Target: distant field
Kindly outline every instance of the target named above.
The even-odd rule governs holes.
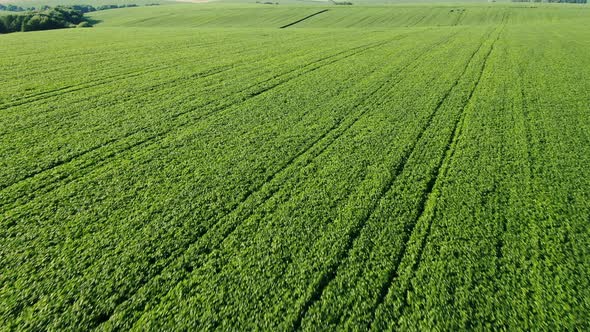
[[[153,3],[170,4],[187,2],[200,3],[204,2],[217,3],[240,4],[255,4],[256,2],[263,3],[269,0],[176,0],[96,0],[0,0],[0,3],[9,3],[24,6],[31,6],[48,5],[52,6],[59,5],[89,4],[93,5],[124,4],[134,3],[139,4]],[[357,0],[352,3],[359,5],[366,5],[401,4],[416,3],[421,4],[444,3],[457,3],[457,0],[440,0],[436,1],[430,0]],[[282,5],[286,4],[305,5],[321,4],[328,5],[333,3],[329,0],[274,0],[273,3],[278,3]],[[458,3],[486,3],[488,0],[463,0]],[[498,2],[508,2],[508,0],[501,0]]]
[[[358,7],[350,6],[293,6],[210,4],[183,4],[181,5],[132,8],[92,13],[91,17],[104,22],[101,26],[142,27],[183,27],[236,28],[252,27],[261,28],[276,28],[312,14],[327,9],[327,11],[299,23],[291,28],[322,28],[337,29],[346,28],[369,29],[386,29],[402,27],[435,27],[466,25],[473,26],[507,24],[513,25],[528,24],[568,23],[573,26],[585,24],[590,14],[590,7],[582,5],[569,5],[555,6],[541,5],[530,8],[531,4],[510,5],[502,5],[491,8],[477,5],[463,4],[434,6],[414,5]]]
[[[183,4],[121,9],[93,13],[97,27],[0,35],[0,62],[3,85],[0,102],[0,331],[21,330],[336,330],[590,330],[590,319],[590,59],[589,7],[572,5],[408,5],[373,7],[209,4]]]
[[[47,5],[49,6],[68,5],[89,4],[95,6],[105,5],[109,5],[136,4],[141,5],[159,3],[157,4],[170,3],[175,3],[174,1],[162,0],[0,0],[0,3],[17,5],[22,7],[41,6]]]

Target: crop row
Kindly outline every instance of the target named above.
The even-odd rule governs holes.
[[[403,170],[406,157],[412,150],[433,113],[439,111],[437,104],[460,77],[464,67],[469,63],[470,54],[477,50],[483,33],[470,33],[459,37],[439,50],[433,50],[417,60],[421,65],[403,75],[403,84],[393,86],[386,99],[373,105],[371,115],[354,125],[325,156],[301,171],[299,177],[279,191],[225,240],[208,258],[190,257],[190,261],[203,259],[202,266],[192,270],[190,277],[171,290],[162,303],[142,316],[137,326],[170,326],[182,322],[192,327],[214,328],[217,324],[250,326],[261,325],[265,328],[291,329],[305,323],[306,311],[322,298],[332,282],[336,285],[340,267],[355,250],[357,237],[364,235],[382,195],[388,191],[391,184],[398,180],[396,170]],[[437,61],[447,58],[451,53],[457,56],[453,66],[439,66]],[[338,288],[345,293],[330,304],[328,311],[343,302],[350,288]],[[375,291],[372,287],[362,288],[366,291]],[[471,49],[463,47],[471,41]],[[453,121],[448,121],[446,126],[452,126]],[[177,313],[172,317],[167,315],[172,312]],[[399,207],[408,208],[402,203]]]
[[[249,329],[258,330],[351,330],[588,329],[590,276],[589,191],[590,125],[588,121],[588,33],[565,24],[522,26],[510,25],[512,10],[495,11],[492,18],[480,11],[492,24],[425,29],[412,28],[389,31],[307,31],[300,29],[246,31],[129,29],[129,35],[111,36],[120,29],[57,31],[40,36],[33,34],[0,51],[27,59],[21,63],[11,56],[0,59],[14,85],[0,93],[0,330],[213,330]],[[56,57],[30,52],[41,39],[53,34],[64,40],[38,46]],[[101,56],[90,69],[75,71],[94,54]],[[74,46],[70,67],[60,46]],[[105,45],[84,41],[88,32],[105,41]],[[452,20],[459,25],[476,18],[460,14]],[[422,22],[413,9],[403,9],[416,14],[403,22]],[[18,72],[28,68],[30,73],[20,78]]]
[[[587,122],[580,117],[584,108],[580,102],[589,87],[576,80],[576,76],[588,73],[563,56],[566,42],[557,30],[551,33],[542,30],[526,35],[509,25],[495,48],[492,59],[465,118],[464,128],[445,177],[440,183],[436,208],[431,210],[428,229],[418,242],[422,247],[405,299],[393,293],[387,298],[387,313],[404,302],[405,308],[398,317],[398,328],[407,329],[437,325],[444,329],[527,329],[538,330],[587,329],[588,296],[588,263],[584,261],[588,256],[587,208],[587,171],[579,167],[587,158]],[[577,54],[583,48],[567,47],[568,51]],[[576,34],[572,39],[585,37]]]
[[[18,314],[22,321],[42,323],[64,310],[72,300],[54,301],[62,296],[69,298],[86,289],[83,285],[100,275],[111,278],[112,256],[121,255],[119,268],[134,272],[136,277],[125,280],[104,280],[108,282],[125,282],[132,288],[158,269],[158,265],[166,262],[166,254],[154,264],[145,259],[140,266],[122,263],[138,255],[152,255],[156,252],[145,247],[165,245],[157,250],[171,251],[178,250],[184,241],[192,241],[206,226],[201,224],[213,219],[237,203],[243,195],[264,180],[315,136],[321,135],[321,128],[330,128],[349,108],[331,105],[324,100],[336,102],[342,99],[342,93],[354,99],[362,98],[349,83],[350,77],[362,77],[380,68],[376,63],[386,54],[396,54],[412,47],[411,43],[392,51],[380,41],[372,48],[366,46],[323,56],[324,60],[304,66],[289,76],[268,82],[266,87],[276,87],[261,94],[244,93],[235,97],[240,103],[222,112],[198,122],[188,122],[171,135],[165,136],[153,145],[147,146],[113,160],[75,180],[6,213],[3,246],[3,268],[15,268],[14,273],[4,279],[5,289],[1,298],[10,304],[2,316]],[[75,314],[92,315],[87,319],[95,319],[112,304],[106,301],[100,304],[106,309],[87,311],[78,310]],[[245,141],[266,136],[274,139],[252,141],[244,151],[236,151]],[[342,78],[325,83],[324,78],[329,71]],[[31,257],[27,252],[34,248],[43,248],[43,254]],[[122,286],[112,296],[115,301],[126,292]],[[402,39],[393,36],[386,40],[393,44]],[[46,314],[40,314],[35,308],[52,309]],[[65,286],[60,289],[51,289],[50,285],[58,283]],[[378,53],[369,58],[352,55]],[[38,227],[31,229],[31,220],[38,220]],[[241,135],[228,134],[242,129]],[[33,304],[31,308],[23,307],[24,303]],[[106,287],[92,291],[110,290]],[[163,237],[159,242],[153,236]],[[101,298],[95,295],[91,301]],[[32,321],[31,312],[37,318]],[[147,271],[144,264],[151,266]],[[131,213],[128,206],[134,206]],[[53,309],[46,302],[51,301]]]
[[[72,95],[73,102],[64,102],[61,98],[51,102],[46,101],[36,113],[44,116],[25,116],[27,111],[14,110],[15,117],[6,116],[7,122],[13,120],[0,140],[9,144],[3,145],[7,172],[4,186],[8,186],[76,158],[103,146],[135,134],[139,131],[158,134],[161,129],[178,127],[179,116],[195,118],[206,114],[213,109],[225,108],[289,78],[323,63],[328,64],[364,45],[373,44],[364,42],[346,51],[326,50],[319,54],[301,51],[284,55],[264,58],[260,53],[255,57],[263,59],[236,66],[229,64],[219,72],[206,70],[200,75],[187,75],[184,70],[169,78],[168,72],[142,76],[131,80],[118,82],[94,89],[92,95],[81,94],[77,103]],[[106,93],[120,86],[125,90],[120,93]],[[22,105],[21,110],[34,109],[29,105]],[[29,134],[25,136],[21,134],[24,128]],[[220,63],[213,58],[212,63]],[[247,63],[248,57],[242,57]],[[124,88],[130,85],[136,87]]]

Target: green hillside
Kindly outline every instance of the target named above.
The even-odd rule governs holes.
[[[75,5],[88,4],[93,6],[110,5],[114,5],[135,4],[139,5],[152,4],[175,4],[175,1],[161,0],[0,0],[0,3],[7,4],[12,4],[24,7],[54,6],[63,5]]]
[[[262,28],[277,28],[284,25],[321,10],[317,7],[278,6],[260,5],[212,5],[190,4],[178,4],[180,5],[146,7],[115,10],[93,13],[92,18],[102,22],[100,26],[132,27],[183,28],[207,27],[220,28],[247,28],[251,27]]]
[[[399,330],[403,331],[512,330],[553,331],[590,329],[590,87],[590,30],[583,28],[590,16],[587,5],[489,4],[346,6],[235,4],[182,4],[108,10],[91,14],[99,23],[93,28],[0,34],[0,62],[3,83],[0,96],[0,331],[188,331]]]
[[[554,23],[585,24],[590,14],[590,7],[575,5],[539,5],[534,8],[525,4],[482,6],[464,4],[437,6],[411,5],[358,7],[352,6],[311,6],[277,5],[185,4],[181,5],[132,8],[92,13],[91,17],[102,22],[101,26],[140,27],[164,27],[193,28],[197,27],[220,28],[276,28],[318,12],[327,10],[297,24],[292,28],[355,28],[384,29],[402,27],[431,27],[465,25],[470,26],[508,24],[543,24]]]

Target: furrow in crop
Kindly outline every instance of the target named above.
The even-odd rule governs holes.
[[[464,16],[466,8],[465,10],[464,8],[458,16],[457,19],[453,24],[453,26],[455,26],[459,25]]]
[[[7,103],[5,109],[31,102],[37,101],[36,99],[28,100],[37,96],[41,96],[55,92],[58,92],[72,88],[75,89],[70,91],[78,91],[118,81],[121,79],[133,78],[134,77],[139,77],[139,75],[132,75],[138,73],[145,73],[146,74],[159,71],[157,69],[166,69],[180,66],[176,63],[181,63],[185,61],[193,59],[195,56],[189,53],[188,55],[175,59],[176,64],[163,66],[149,66],[156,69],[147,71],[145,69],[104,77],[94,81],[81,83],[76,85],[72,85],[53,90],[43,92],[23,97],[21,99],[14,101],[15,105],[9,105],[13,102]],[[226,55],[239,53],[241,59],[244,59],[246,54],[256,53],[257,49],[249,49],[246,51],[240,48],[237,48]],[[199,62],[206,61],[217,58],[217,55],[212,55],[205,58],[200,58]],[[269,61],[266,57],[265,59],[259,59],[255,62]],[[161,86],[171,82],[166,80],[158,86]],[[62,94],[53,94],[47,97],[48,98],[61,95]],[[119,66],[123,69],[127,69],[127,66]],[[107,82],[104,81],[111,78],[116,78]],[[82,87],[77,90],[76,87]],[[100,84],[96,84],[97,80]],[[0,109],[4,109],[1,105]],[[229,64],[225,66],[232,66]],[[90,76],[93,73],[89,73]]]
[[[45,62],[43,66],[37,67],[42,70],[33,70],[25,64],[22,68],[10,68],[18,74],[13,77],[22,80],[41,75],[59,72],[60,74],[69,73],[68,70],[75,72],[78,68],[72,66],[72,63],[86,62],[91,56],[94,65],[101,65],[95,70],[86,72],[86,77],[93,77],[97,74],[104,73],[105,68],[113,69],[112,64],[120,64],[120,57],[126,56],[133,51],[138,51],[143,48],[139,46],[134,47],[127,45],[123,48],[94,53],[88,53],[78,54],[78,58],[72,58],[72,55],[68,53],[67,58],[67,62],[61,57],[52,57],[50,61]],[[182,50],[207,47],[220,43],[217,41],[215,42],[205,43],[189,46]],[[38,94],[23,95],[20,99],[31,98]],[[52,62],[59,59],[58,63],[62,64],[62,66],[57,66]],[[49,90],[39,93],[39,94],[48,93],[59,89]],[[127,68],[127,63],[121,66],[116,69]],[[24,74],[19,71],[26,69]],[[90,83],[89,80],[80,84]],[[177,45],[175,48],[180,49]]]
[[[317,65],[316,67],[313,69],[317,69]]]
[[[0,106],[0,110],[5,110],[14,107],[50,98],[57,96],[103,85],[122,79],[126,79],[130,78],[139,77],[150,73],[159,71],[174,67],[176,65],[168,65],[164,66],[156,66],[150,69],[144,69],[127,73],[109,76],[101,80],[83,84],[80,85],[68,86],[35,95],[29,98],[27,97],[17,101],[8,103]]]
[[[154,68],[151,70],[144,68],[129,72],[113,75],[108,75],[92,81],[82,82],[80,84],[72,85],[24,96],[0,106],[0,110],[37,101],[42,100],[61,95],[65,93],[79,91],[90,88],[129,78],[138,77],[143,73],[147,74],[152,72],[156,72],[160,69],[165,69],[178,66],[178,62],[182,63],[182,62],[193,58],[191,56],[175,59],[177,63],[175,64],[162,66],[149,64],[148,68]],[[94,72],[90,72],[85,75],[89,76],[104,72],[104,68]],[[241,56],[244,56],[244,50],[239,49],[237,51],[229,53],[232,54],[239,52]],[[129,67],[125,65],[116,69],[121,69],[125,70]],[[204,60],[214,59],[216,56],[209,56]],[[113,70],[112,66],[109,66],[111,73]],[[107,66],[109,64],[104,64],[103,66]],[[199,59],[200,61],[204,59]]]
[[[366,45],[360,46],[322,58],[315,62],[304,66],[309,68],[303,70],[296,68],[278,76],[277,78],[286,77],[273,84],[250,93],[244,96],[236,103],[235,101],[230,104],[222,104],[208,112],[201,115],[197,118],[179,123],[156,135],[152,135],[117,152],[122,153],[134,147],[142,145],[150,141],[156,142],[170,133],[179,129],[188,124],[208,118],[218,113],[245,102],[281,85],[326,66],[333,64],[355,55],[383,45],[391,41],[372,43]],[[40,170],[33,172],[22,179],[6,186],[0,189],[3,191],[13,186],[33,178],[91,153],[100,149],[109,147],[113,143],[117,142],[142,132],[146,129],[142,128],[132,132],[120,138],[112,139],[101,144],[79,152],[67,158],[55,162]],[[204,107],[210,106],[213,102],[207,104],[176,113],[170,117],[173,120]],[[267,82],[276,79],[277,77],[272,77],[261,82],[252,84],[240,92],[245,92],[254,87],[262,85]],[[110,157],[99,158],[99,161],[104,161]],[[287,78],[291,73],[298,73],[295,75]],[[96,165],[95,162],[87,165],[90,166]],[[108,153],[111,157],[115,155],[114,153]],[[345,54],[343,57],[337,57],[342,54]],[[349,55],[345,53],[352,51]],[[331,61],[324,62],[326,59]]]
[[[411,265],[409,279],[414,274],[422,258],[422,254],[427,243],[431,229],[432,223],[432,217],[436,212],[436,200],[440,193],[440,179],[443,178],[452,160],[456,145],[460,138],[462,125],[464,121],[466,109],[467,109],[479,84],[486,67],[487,62],[494,48],[494,45],[501,35],[502,27],[500,27],[485,56],[475,83],[470,93],[458,119],[455,123],[445,151],[443,153],[443,157],[434,171],[420,202],[418,216],[412,224],[409,231],[407,239],[411,239],[412,235],[415,231],[418,224],[426,224],[426,230],[421,238],[416,256]],[[409,248],[409,243],[406,243],[396,265],[397,267],[391,271],[387,282],[381,290],[375,309],[372,313],[377,313],[380,306],[384,303],[385,299],[390,292],[395,279],[401,275],[400,269]],[[405,288],[401,297],[402,303],[400,309],[400,317],[404,310],[407,306],[407,296],[411,286]],[[466,72],[473,59],[486,42],[482,42],[480,46],[472,55],[462,74],[455,83],[454,88]],[[375,317],[371,320],[374,321]]]
[[[305,164],[309,163],[314,157],[322,153],[327,147],[331,145],[333,141],[337,139],[340,135],[349,128],[355,123],[357,122],[361,115],[359,115],[346,125],[340,126],[338,133],[332,136],[332,138],[318,151],[306,158]],[[214,243],[219,243],[234,230],[237,225],[234,221],[234,226],[228,227],[222,232],[223,235],[216,236],[219,241]],[[274,194],[274,190],[266,190],[267,194],[265,194],[261,201],[263,201]],[[211,251],[216,245],[212,244],[208,246],[204,252],[205,255]],[[190,272],[189,270],[185,271],[182,270],[172,274],[176,276],[180,274]],[[171,276],[171,273],[167,272],[166,275]],[[227,226],[227,222],[225,222],[223,227]],[[326,136],[330,133],[327,133],[321,136]],[[241,219],[247,218],[248,214]],[[215,225],[216,225],[220,222],[216,222]],[[303,164],[297,163],[301,166]],[[256,206],[260,204],[257,202]],[[324,137],[320,137],[321,140]],[[270,179],[269,182],[273,182]],[[300,156],[295,156],[298,158]],[[237,209],[241,207],[236,207]]]
[[[22,97],[16,100],[0,105],[0,110],[6,110],[14,107],[63,95],[68,93],[80,91],[93,88],[126,79],[134,78],[172,68],[180,67],[178,63],[174,63],[167,65],[151,65],[147,68],[132,71],[114,75],[108,75],[95,80],[67,86],[51,90],[41,92]],[[223,69],[227,70],[231,69],[230,64],[209,69],[200,73],[193,75],[199,75],[201,74],[206,76],[215,74],[215,70]],[[181,63],[192,58],[193,57],[189,55],[183,58],[177,59],[175,60]],[[204,60],[215,59],[215,56],[210,56]],[[240,55],[244,57],[244,51],[240,49]],[[168,83],[169,82],[165,82],[160,85]],[[222,72],[225,70],[221,70],[218,72]],[[127,67],[123,67],[125,70]],[[91,75],[92,73],[87,74]]]
[[[520,97],[522,101],[521,107],[522,111],[523,125],[525,130],[524,135],[527,146],[526,151],[527,149],[527,156],[529,172],[531,179],[534,180],[535,174],[533,168],[534,162],[532,152],[531,150],[532,148],[531,130],[529,122],[530,122],[530,117],[528,113],[528,106],[526,100],[525,88],[522,79],[524,73],[520,73],[521,77],[521,81],[519,82],[520,88]]]
[[[527,235],[530,239],[532,255],[531,259],[532,263],[530,277],[532,286],[529,295],[534,299],[535,305],[533,308],[533,317],[538,317],[544,309],[539,309],[545,304],[540,290],[543,288],[541,281],[543,277],[540,272],[541,268],[541,258],[543,245],[541,238],[542,231],[537,220],[532,218],[529,228],[529,232]],[[531,116],[529,113],[529,107],[525,90],[525,72],[520,70],[518,72],[520,90],[521,106],[521,113],[524,131],[524,139],[526,146],[526,152],[529,178],[527,191],[532,194],[534,190],[534,184],[537,180],[535,165],[533,138],[533,129],[531,126]]]
[[[247,193],[245,197],[231,210],[212,224],[208,230],[215,228],[229,216],[235,213],[242,208],[244,203],[252,199],[253,195],[259,195],[269,183],[276,181],[287,169],[295,167],[295,163],[299,167],[304,167],[320,155],[327,149],[342,135],[363,117],[369,109],[365,109],[351,119],[351,121],[345,121],[348,119],[345,115],[333,124],[330,128],[315,139],[301,151],[289,158],[283,166],[272,174],[256,189]],[[348,113],[351,113],[379,92],[385,88],[392,89],[388,85],[389,82],[385,82],[377,88],[369,93],[365,99],[359,103],[355,104]],[[240,224],[236,222],[233,226],[226,228],[220,238],[223,239],[230,235]],[[259,201],[255,206],[261,205],[275,193],[275,189],[266,192],[263,197],[258,199]],[[194,244],[206,232],[202,232],[190,243],[180,253]],[[165,266],[160,273],[154,276],[151,280],[157,280],[165,270]],[[250,210],[250,212],[245,214],[241,219],[247,219],[254,210]],[[205,256],[211,252],[214,248],[208,247],[204,254]],[[175,256],[172,256],[170,265],[172,265]],[[135,294],[131,294],[128,298],[132,297]],[[126,299],[124,299],[121,304],[125,303]],[[117,307],[113,312],[118,311]],[[378,70],[376,67],[373,71]],[[300,158],[301,162],[297,162]]]
[[[263,59],[258,59],[253,62],[242,61],[242,62],[227,64],[223,66],[217,66],[217,68],[226,68],[216,72],[212,69],[178,78],[167,79],[154,85],[146,86],[148,93],[160,87],[164,87],[168,90],[172,90],[181,83],[181,81],[198,78],[202,78],[225,72],[226,71],[235,69],[247,65],[252,65],[270,60],[274,60],[274,58],[261,58]],[[11,131],[22,130],[26,130],[34,127],[38,127],[39,122],[33,121],[27,126],[9,128]],[[126,98],[118,99],[114,105],[122,104],[138,97],[135,94]],[[67,119],[77,116],[78,112],[70,112],[69,116],[61,117],[60,120]],[[99,94],[95,94],[77,101],[78,102],[86,101],[97,96]],[[0,132],[0,137],[1,137],[10,133],[6,131],[4,132]],[[244,52],[240,51],[241,58],[245,57]],[[52,112],[58,112],[60,108],[55,108]],[[179,61],[189,60],[191,57],[187,59],[183,58]],[[207,59],[215,59],[215,56],[213,56]],[[42,113],[45,114],[50,113],[47,111]],[[69,106],[74,105],[71,101]],[[207,74],[203,74],[203,73],[211,72]],[[251,87],[256,85],[254,83]]]
[[[390,190],[396,179],[403,171],[409,157],[414,151],[417,145],[424,133],[429,128],[433,118],[450,92],[450,90],[440,101],[427,118],[416,139],[403,155],[391,175],[389,179],[381,189],[378,195],[364,217],[356,227],[349,233],[343,250],[333,266],[328,267],[327,271],[320,277],[319,281],[309,297],[303,305],[297,318],[293,323],[293,330],[299,330],[303,319],[313,304],[321,298],[325,289],[332,281],[336,276],[341,265],[348,257],[355,242],[376,210],[384,195]],[[404,71],[410,71],[418,65],[423,57],[438,46],[447,42],[458,33],[456,33],[432,45],[419,55],[413,59],[394,75],[395,77]],[[390,89],[393,89],[402,81],[398,80],[391,85]],[[353,124],[357,122],[366,112],[365,111],[355,120]]]
[[[299,23],[303,21],[311,18],[315,16],[323,13],[328,11],[328,9],[325,9],[309,15],[300,19],[285,25],[281,26],[280,29],[283,29],[294,25]]]
[[[412,26],[416,26],[422,22],[426,19],[427,15],[423,15],[422,17],[418,19],[415,23],[412,24]]]
[[[39,170],[33,171],[17,181],[0,186],[0,192],[10,188],[43,173],[50,171],[62,165],[89,154],[97,150],[108,147],[116,142],[122,141],[128,138],[146,130],[146,128],[139,128],[123,135],[123,136],[108,140],[100,144],[78,152],[66,158],[54,162]],[[221,73],[232,68],[231,64],[230,65],[221,66],[190,75],[187,79],[196,78],[203,78]],[[157,85],[150,87],[152,89],[167,83],[162,83]],[[125,120],[120,120],[111,125],[117,125]],[[138,142],[139,145],[148,142],[146,141]],[[207,107],[210,103],[206,104],[200,107]],[[174,119],[179,116],[173,116]],[[156,137],[152,137],[147,140],[149,140]],[[70,90],[67,92],[71,92],[74,90]],[[194,111],[196,108],[190,110]],[[0,207],[2,204],[0,201]]]
[[[347,51],[354,50],[353,52],[342,57],[316,65],[319,62],[334,58],[341,54],[348,53],[345,51],[323,58],[316,62],[305,66],[304,68],[308,66],[312,68],[301,70],[297,69],[292,70],[284,74],[277,76],[280,77],[286,76],[292,73],[297,73],[293,76],[279,81],[266,87],[264,87],[259,90],[251,92],[240,100],[239,103],[242,103],[252,98],[256,97],[273,89],[286,83],[324,67],[341,61],[360,53],[368,51],[370,49],[381,46],[388,42],[383,42],[373,43],[366,46],[361,46],[353,48]],[[224,110],[231,106],[217,108],[203,115],[204,118],[211,116]],[[188,111],[175,114],[172,118],[176,118],[185,114],[194,111],[189,109]],[[270,78],[262,82],[264,83],[272,80],[276,78]]]
[[[119,74],[111,75],[95,80],[79,84],[66,86],[58,88],[23,96],[8,103],[0,105],[0,110],[2,110],[40,100],[68,93],[82,90],[86,88],[90,88],[109,83],[121,79],[135,77],[162,69],[166,69],[166,66],[152,66],[150,67]]]

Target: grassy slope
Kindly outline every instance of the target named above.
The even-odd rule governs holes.
[[[163,3],[170,4],[176,2],[172,0],[88,0],[0,0],[0,3],[13,4],[21,6],[35,6],[48,5],[52,6],[68,4],[88,4],[95,5],[122,4],[140,4]],[[436,1],[428,0],[357,0],[355,4],[369,5],[376,4],[380,5],[385,4],[422,3],[426,4],[431,3],[476,3],[487,2],[484,0],[464,0],[460,1],[454,0],[440,0]],[[279,2],[280,4],[315,5],[329,4],[330,0],[275,0],[271,2]],[[254,4],[258,1],[263,2],[267,1],[251,0],[209,0],[213,3],[240,4]]]
[[[315,11],[317,7],[233,5],[176,5],[163,7],[122,9],[93,14],[104,21],[94,29],[49,31],[0,36],[0,65],[9,84],[0,93],[0,329],[100,329],[227,328],[232,325],[272,330],[333,328],[466,329],[588,329],[590,274],[588,221],[590,216],[587,101],[590,94],[589,33],[578,27],[590,14],[583,6],[541,6],[527,9],[516,6],[468,6],[458,19],[453,6],[400,6],[377,8],[336,8],[286,30],[276,28]]]
[[[192,27],[230,28],[235,27],[243,28],[248,27],[278,27],[289,23],[320,10],[315,7],[296,7],[240,5],[210,5],[181,4],[172,6],[162,6],[158,8],[150,7],[135,8],[136,10],[123,9],[114,11],[107,11],[91,14],[91,18],[104,22],[101,26],[144,27]]]
[[[23,7],[38,6],[42,6],[46,5],[50,6],[67,5],[83,4],[87,4],[95,6],[117,4],[115,5],[128,4],[136,4],[140,5],[158,3],[174,3],[173,1],[159,0],[0,0],[0,3],[17,5]]]
[[[495,4],[491,7],[465,4],[437,6],[411,5],[364,7],[318,6],[306,7],[290,5],[285,6],[214,4],[201,4],[197,5],[177,5],[173,6],[133,8],[93,13],[91,18],[105,22],[100,26],[145,27],[203,27],[220,28],[243,27],[271,28],[280,26],[324,9],[328,11],[297,24],[292,28],[349,28],[376,29],[415,26],[427,27],[432,26],[477,25],[489,25],[499,24],[505,18],[509,24],[519,24],[569,22],[573,24],[583,24],[587,18],[589,11],[586,6],[554,6],[540,5],[535,8],[527,8],[529,5],[509,5]]]

